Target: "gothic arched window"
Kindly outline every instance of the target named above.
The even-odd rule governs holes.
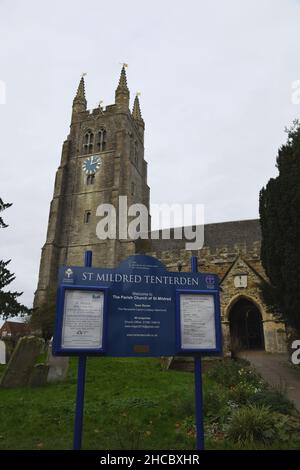
[[[92,131],[90,130],[86,131],[86,132],[84,136],[83,143],[83,153],[86,154],[93,153],[94,139],[94,135]]]
[[[93,185],[94,183],[95,178],[95,174],[91,174],[87,176],[86,180],[86,184],[89,185]]]
[[[106,149],[106,134],[107,134],[105,129],[100,129],[100,130],[97,134],[97,149],[99,152],[107,150]]]

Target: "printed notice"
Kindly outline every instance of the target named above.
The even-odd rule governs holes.
[[[65,290],[65,296],[64,313],[62,333],[62,348],[75,348],[102,349],[103,325],[103,315],[104,293],[100,291],[70,290]]]
[[[206,349],[216,349],[215,314],[214,298],[212,295],[190,294],[180,294],[180,311],[181,333],[181,349],[193,349],[197,350]]]

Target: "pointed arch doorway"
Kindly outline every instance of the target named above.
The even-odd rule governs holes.
[[[258,350],[264,349],[264,335],[262,321],[262,317],[260,311],[254,302],[246,298],[240,298],[231,308],[229,314],[230,333],[232,349],[237,350]]]

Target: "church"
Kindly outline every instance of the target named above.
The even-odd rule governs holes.
[[[53,197],[50,208],[46,242],[42,249],[38,285],[35,294],[34,307],[41,305],[47,298],[48,289],[56,286],[59,265],[82,265],[85,250],[93,250],[93,266],[106,267],[115,267],[128,256],[139,253],[144,253],[158,258],[171,271],[190,271],[190,256],[198,256],[198,271],[218,274],[221,282],[221,312],[223,336],[223,350],[225,355],[245,349],[260,349],[270,352],[284,352],[286,348],[286,332],[284,323],[269,311],[262,298],[260,285],[266,278],[260,259],[261,232],[259,220],[245,220],[208,224],[204,226],[204,245],[200,250],[185,250],[185,240],[176,239],[171,229],[171,240],[161,239],[136,240],[119,238],[102,240],[96,236],[96,226],[99,219],[96,215],[98,204],[111,204],[117,208],[120,196],[127,196],[128,204],[142,204],[149,209],[150,189],[147,183],[147,163],[144,158],[144,137],[145,125],[137,95],[130,111],[130,94],[127,82],[125,66],[123,66],[115,93],[115,103],[88,111],[86,102],[84,76],[80,81],[73,103],[70,132],[62,147],[61,161],[56,174]]]

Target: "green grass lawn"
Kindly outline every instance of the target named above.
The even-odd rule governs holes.
[[[148,449],[193,449],[195,445],[194,415],[194,378],[193,373],[161,370],[159,360],[155,359],[131,359],[89,358],[87,362],[87,371],[83,443],[83,449]],[[72,360],[67,383],[47,386],[33,389],[28,388],[8,390],[0,389],[0,449],[72,449],[76,385],[76,360]],[[207,430],[206,447],[214,449],[239,448],[300,448],[300,432],[292,441],[288,438],[279,442],[273,440],[272,445],[257,443],[232,444],[225,436],[226,426],[235,402],[242,405],[247,398],[239,391],[233,389],[223,373],[223,366],[218,365],[215,374],[205,374],[204,381],[206,426]]]

